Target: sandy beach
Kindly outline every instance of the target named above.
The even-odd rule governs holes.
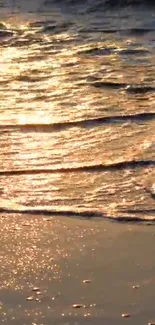
[[[66,324],[120,324],[147,324],[155,321],[154,299],[155,295],[155,277],[154,273],[155,265],[154,255],[155,247],[155,225],[110,222],[97,219],[92,220],[74,219],[63,217],[54,217],[11,215],[1,215],[0,222],[0,255],[1,263],[0,282],[1,324],[33,325]],[[125,314],[130,317],[121,317]]]

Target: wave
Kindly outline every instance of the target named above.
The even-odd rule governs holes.
[[[129,7],[138,7],[142,6],[149,7],[154,7],[155,5],[154,0],[36,0],[32,1],[28,0],[27,1],[23,0],[11,0],[7,1],[1,0],[0,3],[0,10],[2,10],[2,14],[8,11],[13,15],[16,15],[16,13],[23,12],[32,13],[36,12],[40,14],[42,12],[53,12],[58,10],[62,11],[63,15],[68,14],[76,14],[80,13],[80,15],[89,14],[93,14],[97,12],[100,13],[104,13],[106,9],[112,11],[120,8]]]
[[[31,214],[36,215],[53,216],[51,215],[57,216],[80,217],[88,218],[88,219],[96,217],[100,218],[103,217],[103,213],[96,211],[85,211],[63,210],[59,210],[53,209],[55,210],[37,209],[28,209],[14,209],[0,208],[0,213],[14,214]]]
[[[121,6],[128,5],[140,5],[144,3],[149,4],[154,4],[154,0],[97,0],[99,1],[91,0],[45,0],[44,3],[45,5],[53,3],[60,4],[74,4],[72,5],[81,4],[98,6],[102,6],[104,4],[112,6],[121,5]]]
[[[74,6],[80,5],[81,6],[86,6],[92,11],[98,10],[105,9],[105,7],[111,8],[129,6],[135,6],[144,5],[151,6],[155,4],[154,1],[155,0],[97,0],[99,1],[91,0],[45,0],[44,2],[44,6],[48,6],[54,4],[57,6],[71,5]]]
[[[115,170],[125,170],[139,168],[145,168],[155,166],[155,161],[153,160],[130,160],[132,161],[127,161],[117,162],[110,164],[105,165],[101,164],[93,165],[82,165],[82,166],[67,168],[69,167],[50,169],[38,169],[10,170],[1,170],[0,172],[0,176],[7,176],[26,175],[39,174],[44,173],[42,174],[59,173],[64,173],[85,172],[101,172]]]
[[[49,133],[71,128],[76,127],[84,128],[97,127],[100,125],[108,124],[125,123],[129,122],[140,123],[144,121],[148,121],[153,120],[155,119],[155,112],[150,112],[144,113],[146,112],[142,113],[132,114],[110,116],[102,117],[98,117],[93,119],[81,120],[71,121],[61,122],[50,124],[32,124],[34,123],[26,124],[6,124],[0,125],[0,130],[3,130],[3,132],[7,132],[9,130],[13,130],[23,132],[40,132],[38,133],[45,132],[49,132]]]
[[[117,217],[117,211],[115,216],[107,213],[101,212],[95,210],[89,211],[91,210],[81,210],[83,211],[77,210],[62,210],[50,209],[52,210],[44,209],[35,209],[30,208],[24,209],[16,209],[0,208],[0,214],[11,214],[34,215],[38,216],[41,215],[45,217],[51,217],[55,216],[64,217],[71,217],[80,218],[88,220],[95,218],[101,219],[105,220],[106,219],[117,222],[124,223],[143,223],[154,224],[155,220],[155,209],[146,210],[143,211],[139,210],[137,211],[133,209],[134,210],[129,210],[125,211],[124,215],[118,215]],[[140,213],[141,212],[146,212],[147,216],[143,217],[143,215],[137,216],[136,217],[136,213]],[[151,215],[153,214],[154,216]]]
[[[143,85],[131,85],[124,83],[108,82],[100,81],[96,81],[92,83],[91,84],[91,85],[97,88],[104,89],[113,89],[117,90],[118,89],[126,91],[127,93],[136,94],[144,94],[150,92],[155,92],[155,87],[151,86]]]
[[[0,41],[3,41],[3,39],[8,39],[12,38],[15,34],[14,31],[4,28],[1,28],[0,26]]]
[[[119,6],[123,7],[124,6],[135,6],[139,5],[137,6],[142,5],[153,5],[155,4],[154,0],[105,0],[105,4],[111,7]]]

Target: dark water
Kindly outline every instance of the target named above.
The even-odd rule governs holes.
[[[150,1],[126,1],[53,1],[0,0],[0,196],[0,212],[6,211],[60,214],[89,217],[96,216],[130,220],[145,219],[155,219],[155,213],[155,98],[155,10]]]

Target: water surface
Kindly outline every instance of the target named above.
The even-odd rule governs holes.
[[[155,118],[155,66],[155,31],[154,8],[143,4],[138,6],[133,5],[105,6],[99,0],[95,5],[93,1],[82,2],[66,1],[17,1],[0,2],[0,176],[1,211],[56,213],[65,213],[72,216],[76,215],[85,217],[98,216],[119,219],[155,219],[155,185],[154,181],[155,169],[155,136],[154,132]]]

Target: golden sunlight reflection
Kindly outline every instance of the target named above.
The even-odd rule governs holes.
[[[83,34],[71,28],[62,28],[63,24],[58,26],[46,21],[29,21],[7,25],[10,31],[2,33],[2,43],[0,55],[1,74],[0,79],[0,133],[2,144],[0,151],[1,166],[0,171],[2,176],[0,180],[2,206],[8,209],[50,209],[66,211],[98,210],[111,215],[124,206],[131,207],[136,203],[142,206],[147,205],[147,199],[153,206],[151,194],[146,200],[145,186],[141,187],[137,195],[136,188],[133,201],[132,195],[135,181],[141,178],[140,166],[148,168],[154,163],[154,145],[155,141],[154,128],[154,76],[155,72],[154,61],[154,54],[150,55],[147,45],[142,43],[131,34],[129,39],[118,33],[107,34],[103,33]],[[135,166],[136,176],[132,174]],[[113,171],[111,177],[110,167]]]
[[[1,271],[0,278],[1,288],[21,289],[24,286],[32,288],[42,287],[42,282],[46,276],[46,278],[53,280],[61,281],[62,270],[61,267],[63,261],[67,264],[72,256],[72,252],[79,254],[84,254],[83,242],[84,242],[86,235],[89,241],[91,236],[96,230],[92,228],[92,226],[87,229],[79,227],[78,222],[75,227],[71,220],[67,222],[62,218],[61,220],[56,218],[48,217],[33,216],[33,219],[30,216],[14,215],[9,216],[5,215],[1,215],[0,222],[1,225],[0,230],[1,245],[0,253]]]
[[[145,67],[137,66],[136,80],[132,65],[127,64],[121,53],[134,43],[134,39],[129,42],[120,40],[100,40],[97,42],[91,42],[79,46],[74,40],[79,34],[63,32],[56,34],[49,34],[43,33],[41,27],[30,29],[29,23],[23,24],[18,22],[18,30],[15,24],[16,30],[12,38],[10,45],[1,49],[0,58],[0,62],[1,73],[0,80],[1,84],[0,103],[1,123],[16,124],[46,124],[90,118],[94,116],[111,115],[111,108],[117,105],[116,113],[121,114],[130,108],[130,113],[134,112],[139,104],[139,111],[143,111],[147,100],[150,110],[154,102],[154,97],[143,98],[138,102],[134,96],[129,96],[121,87],[121,83],[138,84],[149,77],[150,71],[145,69]],[[120,83],[120,89],[114,93],[108,88],[95,88],[93,82],[97,80],[104,82]],[[95,50],[99,52],[106,51],[104,56],[98,54],[93,56],[89,54]],[[7,107],[14,107],[14,111],[9,111],[9,116],[7,116]],[[137,48],[137,51],[146,50]]]

